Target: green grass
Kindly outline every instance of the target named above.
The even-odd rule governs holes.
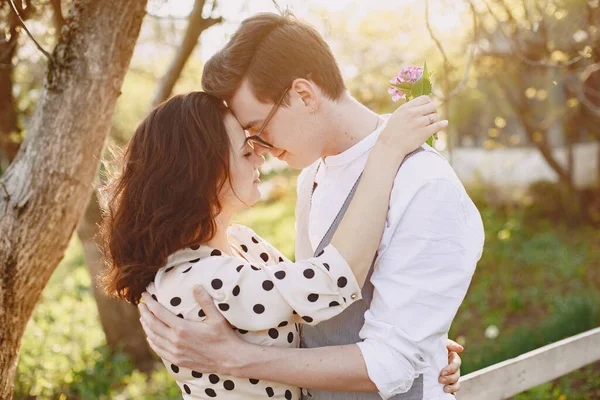
[[[468,294],[455,319],[449,337],[465,342],[462,373],[473,371],[600,325],[600,230],[585,226],[573,227],[541,219],[530,221],[522,207],[501,209],[481,206],[486,232],[486,245]],[[133,370],[130,360],[121,354],[109,355],[90,288],[90,278],[84,266],[81,245],[77,240],[73,240],[64,259],[53,275],[34,311],[23,338],[14,398],[65,399],[181,399],[179,390],[159,362],[154,373],[146,374]],[[280,180],[280,186],[273,191],[271,201],[263,202],[239,215],[238,221],[251,227],[292,258],[294,250],[294,215],[295,191],[290,178]],[[553,399],[566,400],[588,400],[600,398],[600,362],[519,395],[514,399],[523,400]],[[486,338],[485,331],[491,325],[497,326],[499,334],[495,339]]]

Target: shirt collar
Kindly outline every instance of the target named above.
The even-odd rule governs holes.
[[[381,132],[386,125],[391,114],[380,115],[381,121],[382,119],[380,126],[370,134],[350,148],[339,154],[326,157],[322,161],[326,167],[337,166],[352,162],[374,146]]]

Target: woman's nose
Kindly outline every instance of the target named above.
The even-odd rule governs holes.
[[[257,152],[257,157],[256,166],[259,167],[263,165],[265,161],[265,158],[262,154],[258,154]]]

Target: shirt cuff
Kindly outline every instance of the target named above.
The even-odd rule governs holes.
[[[362,299],[361,289],[352,269],[340,252],[331,244],[323,249],[321,253],[317,255],[314,259],[316,263],[322,263],[334,279],[334,283],[339,289],[340,293],[344,300],[347,306],[356,301]]]
[[[388,346],[375,340],[367,340],[357,343],[366,365],[368,375],[371,381],[376,385],[379,394],[382,399],[386,400],[398,394],[408,392],[412,386],[413,382],[419,375],[412,366],[408,359],[399,354]]]

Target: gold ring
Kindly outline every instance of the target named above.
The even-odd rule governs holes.
[[[431,114],[428,114],[428,118],[429,118],[430,125],[434,123],[434,122],[433,118]]]

